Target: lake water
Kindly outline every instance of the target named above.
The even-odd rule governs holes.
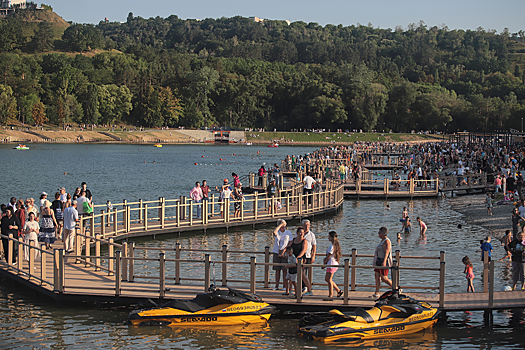
[[[10,197],[37,199],[42,190],[52,195],[62,185],[70,192],[83,181],[87,182],[97,204],[103,204],[108,199],[114,201],[164,198],[177,198],[188,193],[195,181],[208,180],[210,185],[218,185],[233,172],[240,175],[255,172],[263,164],[279,163],[287,154],[304,154],[314,149],[303,147],[282,147],[275,149],[255,146],[171,145],[159,148],[143,145],[89,145],[37,144],[27,151],[16,151],[9,145],[0,145],[0,167],[4,175],[0,191],[0,201],[6,204]],[[93,304],[56,306],[50,300],[26,290],[7,279],[0,279],[0,348],[189,348],[212,349],[220,348],[323,349],[329,347],[297,338],[295,333],[296,319],[272,319],[267,326],[178,331],[162,328],[129,328],[125,323],[129,309],[125,308],[97,309]],[[378,242],[377,230],[381,225],[389,228],[394,249],[399,249],[403,255],[439,256],[440,251],[446,251],[447,271],[446,292],[462,292],[467,289],[461,258],[468,254],[474,263],[476,291],[482,290],[481,278],[482,267],[479,261],[479,242],[487,231],[462,222],[461,215],[451,210],[446,201],[435,199],[417,200],[375,201],[371,200],[345,201],[343,210],[334,216],[313,221],[312,230],[317,234],[318,252],[323,253],[329,244],[326,237],[328,231],[337,230],[344,253],[350,254],[352,247],[362,254],[372,254]],[[494,327],[485,327],[482,312],[462,313],[449,313],[448,321],[437,325],[434,329],[408,338],[362,344],[357,347],[432,349],[524,348],[525,343],[521,333],[525,320],[522,309],[494,312]],[[273,244],[271,226],[262,226],[255,229],[240,228],[224,232],[193,233],[135,240],[138,246],[173,247],[177,241],[187,248],[194,247],[218,249],[225,243],[232,249],[261,250]],[[412,219],[420,215],[429,227],[427,240],[419,240],[417,225],[413,225],[413,233],[398,242],[393,238],[401,226],[399,220],[403,206],[408,206]],[[434,272],[425,274],[401,271],[401,285],[437,286],[439,276]],[[496,263],[496,291],[509,284],[510,273],[507,263]],[[359,284],[373,284],[372,276],[366,271],[361,271],[357,278]],[[151,266],[139,264],[136,268],[138,274],[151,274]],[[438,267],[436,260],[424,260],[417,266]],[[235,265],[229,271],[241,275],[247,272]],[[503,249],[495,244],[495,256],[505,255]],[[315,271],[315,279],[322,281],[323,271]],[[248,260],[248,256],[232,256],[236,260]],[[336,274],[335,281],[342,285],[341,274]],[[157,253],[149,251],[141,253],[151,257]],[[370,261],[364,259],[357,262],[368,265]],[[194,268],[194,274],[202,276],[202,272]],[[317,287],[320,293],[326,293],[321,287]],[[423,292],[436,292],[422,288]],[[192,254],[197,259],[201,254]]]

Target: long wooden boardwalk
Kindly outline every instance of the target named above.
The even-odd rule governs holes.
[[[22,252],[17,263],[8,265],[5,261],[0,262],[0,273],[57,301],[94,302],[106,302],[120,304],[135,304],[149,298],[158,301],[173,299],[190,299],[196,294],[206,291],[216,277],[212,271],[216,264],[221,271],[215,282],[219,288],[228,286],[258,294],[266,301],[284,310],[318,311],[336,307],[342,309],[371,306],[375,303],[370,291],[362,290],[373,286],[361,285],[356,280],[356,270],[374,268],[355,264],[357,258],[371,258],[367,255],[358,255],[354,250],[341,266],[344,274],[343,297],[326,300],[326,285],[315,283],[314,296],[305,296],[299,291],[300,297],[283,296],[281,291],[272,291],[269,272],[273,263],[269,262],[269,252],[248,252],[221,250],[198,251],[204,254],[204,259],[182,258],[180,253],[197,251],[176,246],[174,259],[166,259],[166,251],[156,248],[144,248],[121,245],[97,238],[96,254],[67,255],[61,250],[45,251],[30,245],[30,260],[24,262]],[[392,271],[394,285],[403,288],[405,293],[419,300],[429,302],[444,311],[507,309],[525,306],[525,291],[495,292],[488,285],[482,293],[445,293],[444,270],[445,266],[444,257],[403,257],[396,251],[396,263]],[[408,270],[418,269],[423,273],[435,272],[439,274],[439,286],[417,286],[399,283],[403,269]],[[397,261],[409,261],[406,259],[434,259],[439,268],[400,267]],[[140,250],[158,250],[158,258],[147,258],[134,256]],[[146,261],[151,264],[148,274],[139,275],[135,270],[138,263]],[[246,278],[228,270],[239,264],[248,272]],[[487,281],[494,275],[494,263],[489,263],[484,273]],[[211,261],[210,253],[222,254],[223,260]],[[104,255],[100,255],[100,245],[106,243],[109,251]],[[241,261],[230,258],[235,253],[246,256]],[[36,261],[35,256],[37,249],[43,257]],[[427,291],[410,293],[411,288]],[[199,272],[191,278],[190,270]],[[263,262],[257,260],[256,255],[262,256]],[[316,267],[324,265],[310,265]]]

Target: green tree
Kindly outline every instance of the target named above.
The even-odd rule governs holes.
[[[36,103],[40,102],[40,100],[36,94],[27,94],[29,95],[22,96],[19,100],[20,115],[22,119],[22,123],[32,124],[35,121],[32,119],[32,115],[33,107],[34,107]]]
[[[42,125],[48,120],[45,113],[45,107],[43,103],[41,102],[37,102],[33,107],[32,112],[32,116],[33,120],[36,125]]]
[[[101,48],[103,47],[104,43],[103,37],[100,29],[91,24],[73,24],[66,29],[63,34],[62,39],[67,46],[72,50],[79,51],[81,52]]]
[[[188,107],[185,114],[186,118],[193,126],[198,127],[204,126],[205,128],[214,123],[214,119],[211,113],[210,108],[215,102],[208,96],[213,93],[219,80],[219,73],[215,69],[205,66],[200,69],[190,73],[186,77],[189,83],[189,84],[186,90],[188,94],[187,95]]]
[[[32,40],[36,52],[46,52],[52,50],[54,47],[54,35],[52,26],[48,21],[43,21],[38,23],[38,28]]]
[[[7,125],[12,119],[16,118],[17,112],[17,105],[16,100],[13,95],[13,92],[10,86],[6,85],[0,84],[0,125]]]

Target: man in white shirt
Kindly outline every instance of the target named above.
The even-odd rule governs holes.
[[[315,180],[308,174],[304,177],[303,182],[304,186],[304,190],[303,194],[307,196],[306,201],[307,207],[312,201],[312,199],[313,187],[315,183]]]
[[[277,222],[277,227],[275,228],[273,233],[274,237],[274,244],[272,252],[273,254],[273,263],[287,263],[288,258],[284,256],[285,250],[289,242],[293,239],[292,234],[286,227],[287,224],[285,220],[279,219]],[[279,285],[281,270],[283,271],[283,287],[285,286],[286,270],[286,266],[273,266],[273,270],[275,271],[275,286],[272,290],[279,290]]]
[[[310,229],[311,224],[309,219],[305,219],[301,222],[305,233],[304,237],[308,244],[307,249],[305,255],[305,264],[315,264],[316,244],[317,246],[316,239],[314,233]],[[307,268],[306,271],[311,284],[313,285],[312,276],[309,274],[310,268]],[[304,289],[307,287],[303,287],[303,292],[308,291]]]
[[[79,219],[77,208],[77,200],[73,200],[71,206],[65,209],[63,214],[64,224],[64,231],[63,235],[64,249],[67,252],[73,252],[74,243],[76,234],[75,231],[76,224]]]

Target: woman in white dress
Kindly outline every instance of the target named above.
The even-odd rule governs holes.
[[[38,233],[40,229],[39,223],[35,220],[35,216],[34,212],[29,212],[29,217],[25,224],[23,228],[23,232],[25,236],[24,242],[29,245],[33,241],[35,247],[39,247],[38,240]],[[24,245],[24,259],[29,262],[29,247]],[[35,261],[40,260],[40,251],[35,249]]]

